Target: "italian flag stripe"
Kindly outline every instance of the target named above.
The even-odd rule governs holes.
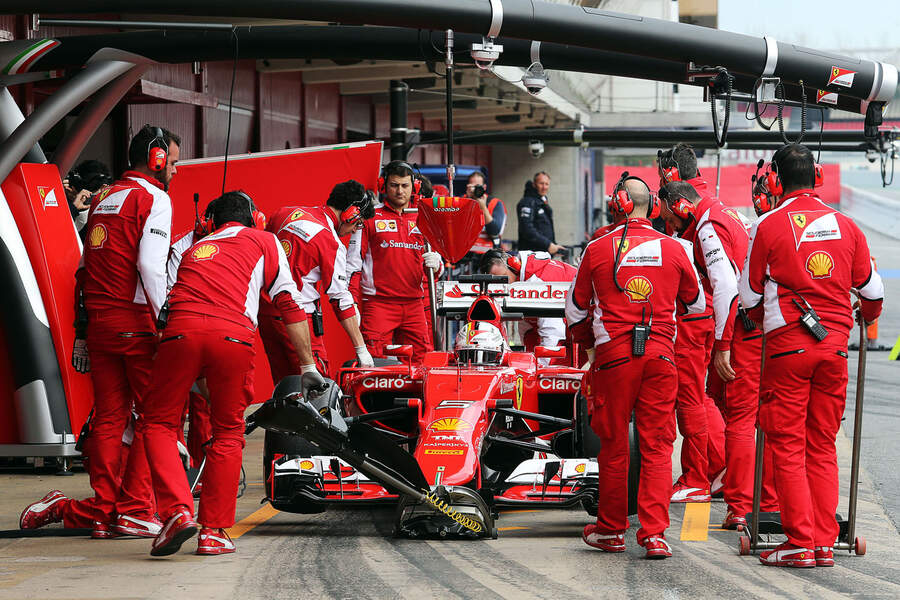
[[[42,55],[53,48],[59,45],[59,41],[51,39],[43,39],[32,45],[10,61],[3,71],[8,74],[19,74],[27,72],[31,65]]]

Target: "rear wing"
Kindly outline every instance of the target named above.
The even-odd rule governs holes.
[[[492,295],[497,294],[494,299],[502,313],[520,313],[526,317],[564,317],[566,298],[571,282],[516,282],[511,284],[491,284],[488,289]],[[470,306],[479,293],[479,283],[461,283],[457,281],[438,281],[437,286],[437,314],[453,319],[459,320],[464,318]]]

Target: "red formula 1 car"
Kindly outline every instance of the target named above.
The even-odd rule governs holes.
[[[419,365],[411,364],[411,346],[389,347],[387,354],[394,357],[371,369],[345,367],[315,409],[329,416],[339,429],[349,427],[348,442],[319,437],[304,426],[284,425],[291,417],[268,417],[275,427],[267,427],[264,462],[267,499],[278,510],[304,513],[321,512],[330,504],[398,502],[396,533],[410,536],[433,535],[491,536],[494,532],[493,521],[499,506],[569,507],[582,505],[589,513],[596,510],[598,441],[590,429],[586,401],[580,390],[583,372],[568,357],[577,355],[577,348],[537,347],[533,353],[510,349],[503,321],[538,316],[562,316],[568,283],[506,283],[503,277],[475,275],[444,283],[439,291],[439,313],[446,318],[464,319],[453,352],[430,352]],[[401,494],[382,471],[403,461],[407,480],[416,480],[437,502]],[[636,495],[638,460],[632,451],[632,496]],[[368,458],[381,466],[373,471],[360,466]],[[446,515],[450,512],[478,527],[470,527]]]

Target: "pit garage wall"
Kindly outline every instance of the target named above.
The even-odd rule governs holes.
[[[531,156],[527,145],[498,145],[493,147],[491,178],[491,194],[500,198],[506,205],[509,220],[503,238],[513,240],[518,239],[518,224],[516,214],[516,205],[523,195],[525,184],[537,171],[546,171],[551,177],[549,200],[553,210],[557,243],[568,245],[579,244],[584,240],[586,217],[590,210],[594,186],[590,151],[574,147],[560,147],[546,146],[543,156],[536,159]]]

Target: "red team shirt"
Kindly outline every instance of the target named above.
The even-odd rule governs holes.
[[[329,209],[311,210],[305,207],[294,207],[288,216],[280,219],[280,225],[277,235],[287,258],[295,280],[302,281],[301,296],[307,313],[313,312],[320,297],[318,286],[320,281],[333,306],[339,321],[359,314],[349,289],[346,270],[346,248],[337,236],[333,215]]]
[[[671,238],[654,230],[648,219],[630,219],[628,223],[627,248],[621,253],[618,280],[624,291],[618,290],[611,276],[619,242],[624,228],[624,223],[588,244],[566,300],[566,317],[571,327],[589,318],[589,308],[593,302],[593,331],[596,346],[602,351],[607,344],[612,348],[626,343],[630,345],[633,326],[643,321],[651,324],[650,342],[659,342],[672,354],[676,335],[675,314],[676,300],[683,304],[689,313],[702,312],[705,308],[705,300],[697,273],[694,267],[689,243]]]
[[[129,170],[112,187],[94,197],[88,220],[88,233],[82,259],[85,303],[88,309],[127,308],[143,311],[149,305],[153,317],[157,316],[166,296],[166,261],[169,250],[172,216],[171,200],[159,181]]]
[[[529,282],[571,282],[575,277],[577,269],[571,265],[557,260],[552,260],[550,254],[543,252],[532,252],[524,251],[518,253],[518,258],[521,264],[521,268],[518,274],[518,281]],[[535,328],[540,339],[540,345],[547,346],[557,346],[566,339],[566,324],[563,318],[528,318],[523,320],[526,327],[520,327],[520,335],[524,336],[530,329]]]
[[[361,273],[353,276],[352,293],[358,302],[361,295],[383,298],[420,299],[424,297],[423,278],[423,260],[426,244],[424,237],[416,226],[416,212],[400,213],[384,202],[376,207],[374,217],[366,221],[359,234],[358,251],[352,239],[350,246],[350,269],[361,268]]]
[[[243,226],[237,223],[228,223],[191,246],[184,254],[169,299],[171,310],[186,311],[222,318],[256,330],[260,291],[266,291],[287,324],[306,320],[300,293],[291,275],[287,259],[276,237],[271,233]]]
[[[783,197],[776,209],[761,216],[751,230],[749,251],[740,284],[741,302],[756,315],[764,309],[763,326],[769,340],[782,345],[794,342],[806,345],[815,340],[798,321],[801,311],[794,305],[793,300],[803,304],[796,294],[801,295],[815,310],[829,334],[823,342],[846,346],[853,323],[851,299],[846,290],[853,288],[859,291],[863,316],[868,322],[874,320],[880,312],[884,293],[883,282],[873,265],[864,235],[852,220],[823,203],[811,190],[801,190]]]

